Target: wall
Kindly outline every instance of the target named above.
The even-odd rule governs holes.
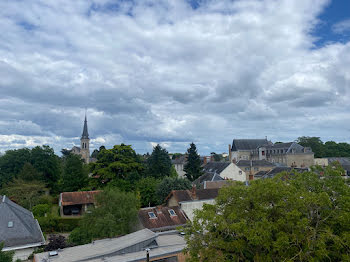
[[[186,214],[190,221],[191,220],[192,222],[194,215],[194,210],[201,209],[204,203],[209,204],[214,204],[215,200],[214,199],[211,199],[207,200],[201,200],[195,201],[181,202],[180,204],[181,208]]]
[[[275,166],[268,167],[270,166],[252,166],[254,167],[246,166],[240,166],[240,168],[248,174],[250,175],[254,175],[260,171],[269,171],[273,169],[274,167]],[[248,168],[251,170],[246,170],[246,168]],[[255,170],[256,167],[259,170]]]
[[[16,259],[27,260],[28,258],[33,252],[35,248],[27,248],[25,249],[15,250],[14,258],[13,261],[16,261]]]
[[[242,181],[242,182],[246,181],[246,173],[242,170],[236,165],[232,163],[228,166],[228,167],[221,172],[220,175],[222,178],[227,179],[238,181]],[[240,173],[241,170],[241,175]]]
[[[251,156],[251,152],[249,151],[232,151],[232,160],[235,160],[237,162],[240,160],[250,160]]]
[[[314,160],[314,164],[317,165],[323,166],[327,166],[329,165],[328,158],[315,158]]]
[[[176,197],[172,196],[168,199],[167,204],[167,206],[170,207],[174,206],[178,206],[179,204],[175,198]]]
[[[291,167],[294,163],[296,167],[309,167],[313,165],[314,165],[314,155],[312,152],[311,154],[307,153],[302,153],[298,154],[288,154],[286,155],[287,161],[287,166]]]
[[[174,164],[175,169],[179,177],[185,177],[185,172],[183,171],[184,167],[184,164]]]

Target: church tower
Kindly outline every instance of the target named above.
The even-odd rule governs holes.
[[[83,131],[81,139],[81,146],[80,151],[81,157],[86,161],[84,162],[88,164],[90,159],[89,141],[90,140],[89,137],[87,123],[86,113],[85,115],[85,119],[84,124]]]

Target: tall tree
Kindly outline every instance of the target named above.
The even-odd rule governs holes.
[[[158,186],[160,182],[161,181],[157,179],[152,177],[146,177],[138,181],[137,185],[137,189],[140,195],[141,206],[144,207],[148,206],[152,206],[160,204],[159,198],[157,197],[156,192]]]
[[[157,178],[161,179],[167,176],[171,176],[171,169],[172,165],[171,160],[169,157],[167,150],[163,148],[158,144],[158,145],[153,148],[153,151],[151,155],[147,160],[147,169],[148,175]]]
[[[173,177],[165,177],[159,184],[156,191],[157,199],[161,204],[172,190],[184,190],[189,189],[192,187],[191,183],[187,178]]]
[[[196,145],[192,142],[187,150],[188,158],[187,157],[187,162],[184,167],[184,171],[186,172],[186,177],[191,181],[193,181],[202,175],[203,173],[201,165],[200,157],[197,152]]]
[[[85,214],[79,227],[73,230],[69,237],[69,241],[75,244],[85,244],[90,242],[95,239],[114,237],[124,234],[127,234],[131,232],[137,220],[137,213],[140,206],[137,197],[132,193],[127,193],[119,191],[115,189],[106,190],[97,196],[97,207],[91,210],[91,213]]]
[[[70,154],[66,157],[65,161],[63,173],[60,180],[60,188],[62,192],[69,192],[76,191],[88,185],[88,174],[84,168],[83,165],[83,161],[79,155],[71,154]]]
[[[187,251],[189,255],[189,261],[349,261],[350,253],[350,189],[346,182],[341,176],[342,170],[335,166],[331,166],[322,170],[323,179],[316,173],[283,173],[272,179],[268,179],[252,181],[249,186],[238,184],[234,186],[222,188],[214,205],[204,205],[203,211],[198,211],[190,227],[186,228]]]
[[[321,158],[325,156],[324,151],[324,145],[320,138],[321,137],[312,137],[302,136],[297,139],[297,143],[305,147],[310,147],[314,153],[316,158]]]

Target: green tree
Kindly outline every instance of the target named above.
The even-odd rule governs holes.
[[[91,169],[94,175],[98,177],[99,184],[102,186],[110,183],[114,186],[116,186],[123,190],[129,191],[135,189],[136,183],[141,177],[145,168],[141,160],[135,152],[130,145],[120,144],[122,145],[116,145],[111,149],[101,149],[98,155],[98,159],[96,163],[91,163]]]
[[[114,237],[121,235],[130,233],[136,222],[138,210],[140,206],[137,197],[132,193],[120,192],[122,191],[109,189],[104,191],[97,196],[97,208],[91,210],[91,213],[85,214],[79,226],[73,230],[69,237],[69,241],[75,244],[85,244],[90,242],[95,239]]]
[[[3,251],[2,251],[4,244],[3,242],[0,242],[0,261],[3,262],[12,262],[13,260],[14,252],[12,251],[7,252]]]
[[[25,181],[35,181],[42,180],[42,174],[37,171],[30,163],[25,163],[22,168],[18,175],[18,179],[19,178]]]
[[[171,176],[171,169],[172,165],[171,160],[169,157],[167,150],[163,148],[158,144],[158,145],[153,148],[153,152],[147,160],[147,169],[148,175],[157,178],[161,179],[167,176]]]
[[[314,153],[316,158],[321,158],[325,156],[324,147],[324,145],[320,138],[321,137],[314,137],[302,136],[297,139],[297,143],[305,147],[310,147]]]
[[[157,205],[161,203],[158,198],[156,194],[157,188],[160,182],[158,179],[151,177],[146,177],[138,181],[137,185],[137,189],[140,194],[140,198],[141,204],[142,207],[151,206]]]
[[[198,155],[196,147],[194,143],[191,143],[190,146],[191,147],[187,149],[188,159],[187,157],[187,162],[184,167],[184,171],[186,172],[186,177],[191,181],[193,181],[202,175],[203,173],[201,165],[200,156]]]
[[[186,178],[174,177],[165,177],[160,183],[157,188],[156,192],[157,198],[161,204],[172,190],[182,190],[191,189],[192,186],[190,181]]]
[[[316,173],[311,172],[303,173],[283,173],[272,179],[251,181],[249,187],[238,183],[234,186],[222,188],[214,205],[204,205],[203,210],[197,212],[193,221],[186,230],[187,250],[189,261],[349,261],[350,253],[350,189],[340,174],[344,171],[338,166],[332,166],[322,169],[323,179]]]
[[[80,156],[74,154],[70,154],[66,157],[65,161],[63,173],[61,177],[60,184],[60,188],[62,192],[69,192],[76,191],[87,186],[88,182],[88,174],[84,168],[83,164],[84,165],[82,160]]]

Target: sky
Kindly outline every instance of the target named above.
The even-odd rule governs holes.
[[[79,145],[86,110],[89,129],[91,151],[103,145],[108,148],[121,143],[131,144],[138,153],[150,152],[158,142],[170,152],[185,152],[191,142],[195,143],[200,154],[227,152],[233,138],[267,138],[273,141],[293,141],[302,136],[318,136],[324,141],[350,142],[350,0],[306,0],[300,1],[278,0],[52,0],[0,0],[0,153],[12,149],[48,144],[58,153],[61,149]]]

